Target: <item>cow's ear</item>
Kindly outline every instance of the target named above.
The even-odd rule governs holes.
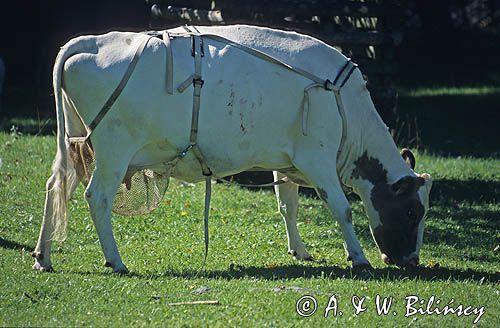
[[[391,186],[392,191],[397,195],[400,195],[405,194],[415,189],[415,178],[410,176],[407,176],[400,179]]]
[[[408,149],[407,148],[403,148],[401,151],[401,155],[410,168],[413,170],[415,167],[416,162],[415,157],[412,152]]]

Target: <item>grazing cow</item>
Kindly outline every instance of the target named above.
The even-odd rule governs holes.
[[[351,186],[364,202],[373,236],[386,263],[401,266],[418,264],[429,194],[432,182],[428,174],[417,175],[413,170],[416,161],[410,151],[399,152],[386,127],[376,111],[361,72],[334,48],[309,36],[260,27],[238,25],[221,27],[178,28],[169,30],[163,40],[143,33],[113,32],[97,36],[82,36],[68,42],[60,51],[54,66],[54,86],[58,127],[56,156],[52,175],[47,182],[47,195],[42,226],[35,252],[35,270],[52,270],[50,256],[51,240],[66,229],[66,202],[82,178],[78,161],[69,156],[74,141],[86,136],[95,156],[95,168],[85,193],[106,262],[115,272],[128,272],[118,252],[111,225],[112,203],[118,188],[123,183],[130,187],[129,174],[137,168],[149,168],[189,182],[199,181],[211,173],[218,178],[251,169],[273,170],[275,178],[288,177],[289,182],[275,186],[280,211],[285,220],[289,252],[298,259],[311,259],[297,230],[298,185],[313,187],[340,225],[348,258],[354,267],[369,265],[353,229],[351,209],[341,185]],[[171,163],[178,159],[168,170],[163,163]]]

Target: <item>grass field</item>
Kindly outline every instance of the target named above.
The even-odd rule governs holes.
[[[203,250],[203,184],[186,188],[173,180],[162,206],[150,215],[137,217],[115,217],[113,221],[115,233],[122,256],[131,273],[126,276],[115,275],[103,266],[102,252],[80,186],[71,202],[68,241],[55,244],[53,256],[54,274],[31,271],[32,260],[30,253],[34,248],[39,230],[44,198],[44,186],[55,150],[55,138],[0,133],[0,326],[150,326],[251,326],[266,327],[333,326],[401,326],[430,327],[434,326],[471,327],[478,314],[466,316],[417,314],[406,317],[406,296],[415,295],[422,301],[414,305],[424,309],[432,295],[437,299],[431,309],[461,305],[485,309],[477,325],[485,327],[500,327],[500,250],[500,204],[500,159],[447,158],[417,154],[417,172],[429,172],[435,179],[421,257],[422,267],[416,270],[403,270],[383,265],[371,237],[361,203],[354,199],[352,203],[356,230],[374,270],[354,273],[345,258],[340,231],[319,199],[307,195],[300,198],[299,225],[303,238],[316,261],[309,263],[297,262],[288,256],[284,228],[271,190],[251,191],[232,186],[214,185],[210,228],[211,244],[206,268],[202,268]],[[304,295],[313,295],[319,306],[311,317],[300,317],[296,311],[296,301]],[[376,315],[376,296],[393,297],[393,304],[387,315]],[[219,305],[171,305],[171,303],[198,300],[217,300]],[[365,311],[356,315],[351,300],[355,296],[364,300]],[[328,318],[323,317],[329,300],[337,302],[337,316],[330,310]]]

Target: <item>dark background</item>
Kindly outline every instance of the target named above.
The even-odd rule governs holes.
[[[460,154],[480,156],[498,155],[500,149],[498,131],[500,99],[498,88],[500,81],[500,0],[442,0],[438,1],[405,1],[411,14],[403,18],[405,26],[402,42],[397,45],[393,59],[396,69],[393,79],[399,90],[411,90],[416,87],[459,86],[485,86],[497,88],[494,93],[484,96],[448,95],[430,98],[422,97],[418,99],[399,94],[398,115],[409,122],[415,120],[420,138],[419,144],[415,146],[447,154]],[[150,5],[142,0],[92,0],[84,1],[41,0],[29,2],[4,1],[0,7],[0,56],[4,61],[6,70],[0,117],[1,129],[9,130],[14,118],[26,117],[42,120],[53,115],[53,97],[51,87],[51,71],[54,60],[60,46],[75,36],[117,30],[142,31],[158,25],[152,23]],[[398,141],[408,143],[415,132],[409,131],[407,137]],[[455,135],[440,137],[444,127]],[[186,5],[201,1],[186,1]]]
[[[85,34],[95,34],[113,30],[130,30],[139,31],[147,29],[149,20],[149,8],[143,0],[123,0],[119,1],[103,0],[73,1],[53,0],[38,0],[14,5],[14,1],[2,2],[0,13],[0,56],[4,59],[6,70],[3,110],[0,114],[6,117],[39,115],[43,116],[52,115],[53,107],[51,84],[51,78],[52,66],[59,49],[63,44],[73,37]]]

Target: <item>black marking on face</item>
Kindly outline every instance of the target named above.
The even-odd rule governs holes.
[[[408,176],[402,178],[390,186],[387,181],[387,171],[377,158],[369,157],[366,152],[354,162],[355,168],[352,173],[352,179],[362,179],[367,180],[373,184],[373,188],[371,192],[370,197],[373,207],[378,213],[382,224],[374,229],[373,234],[381,252],[394,259],[399,259],[410,254],[415,251],[416,247],[418,228],[420,222],[424,215],[424,208],[419,200],[417,192],[418,188],[425,183],[424,178]]]

